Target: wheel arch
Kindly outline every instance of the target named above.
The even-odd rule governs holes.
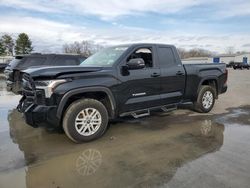
[[[218,93],[219,89],[218,82],[218,78],[216,77],[210,76],[212,77],[207,77],[202,79],[200,82],[197,92],[197,97],[199,92],[199,91],[201,87],[201,86],[206,85],[214,87],[216,92],[216,98],[218,98]]]
[[[87,88],[80,88],[72,90],[66,93],[62,98],[58,106],[56,116],[58,117],[56,118],[62,119],[62,116],[65,111],[70,104],[78,99],[86,97],[87,98],[91,98],[99,100],[104,99],[102,98],[107,99],[108,104],[103,104],[107,107],[106,105],[109,105],[107,109],[110,117],[113,118],[115,117],[115,113],[116,105],[114,97],[112,93],[108,88],[104,87],[91,87]],[[106,101],[100,101],[104,103]]]

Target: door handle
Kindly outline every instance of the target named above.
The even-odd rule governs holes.
[[[185,74],[181,71],[177,71],[176,74],[176,75],[180,76]]]
[[[152,72],[151,77],[159,77],[160,75],[160,73],[155,73],[157,72],[153,73]]]

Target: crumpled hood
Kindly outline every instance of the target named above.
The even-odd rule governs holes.
[[[51,67],[45,67],[35,68],[35,67],[27,69],[21,72],[29,74],[30,76],[34,78],[37,77],[48,77],[55,78],[62,75],[69,74],[79,73],[88,72],[94,72],[99,71],[103,69],[102,67],[91,67],[73,66],[55,66]]]

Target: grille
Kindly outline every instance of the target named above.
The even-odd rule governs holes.
[[[24,74],[23,77],[22,86],[23,84],[23,95],[24,95],[26,99],[25,98],[26,103],[31,104],[44,105],[46,103],[44,90],[38,89],[35,87],[33,79],[27,74]]]
[[[33,81],[29,75],[28,74],[24,74],[23,76],[22,83],[22,92],[25,98],[25,103],[29,104],[33,104],[35,103],[36,105],[36,94],[35,87],[32,86],[32,81]]]

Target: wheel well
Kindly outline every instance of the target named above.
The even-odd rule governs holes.
[[[66,103],[63,109],[62,115],[63,114],[64,114],[69,105],[73,103],[75,101],[80,99],[87,98],[95,99],[103,103],[103,104],[107,109],[109,117],[112,117],[113,113],[112,112],[112,105],[109,96],[108,97],[107,93],[101,91],[99,92],[89,92],[77,94],[70,97],[69,98]]]
[[[214,79],[210,79],[208,80],[204,80],[201,85],[206,85],[210,86],[214,88],[216,92],[216,97],[218,97],[218,85],[216,80]]]

